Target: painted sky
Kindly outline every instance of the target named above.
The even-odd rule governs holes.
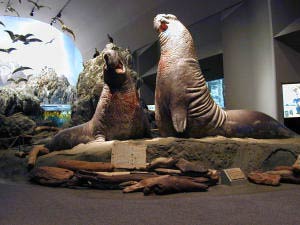
[[[46,66],[55,69],[58,75],[65,75],[72,85],[76,85],[79,73],[83,70],[82,61],[82,57],[80,52],[73,42],[72,38],[54,27],[42,22],[29,18],[25,18],[6,16],[0,16],[0,20],[5,24],[5,28],[0,24],[0,48],[9,48],[13,47],[17,49],[9,54],[0,52],[0,63],[16,63],[20,66],[28,66],[34,69],[32,70],[24,70],[25,75],[32,74],[37,74]],[[8,34],[3,30],[10,30],[17,34],[27,34],[29,33],[34,34],[34,38],[40,39],[44,42],[33,42],[27,45],[25,45],[20,41],[13,43],[12,42]],[[51,43],[47,44],[45,43],[53,39],[55,40]]]

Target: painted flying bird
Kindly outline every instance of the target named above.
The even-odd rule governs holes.
[[[52,42],[56,39],[54,38],[51,39],[51,40],[45,43],[45,44],[49,44],[54,43]]]
[[[16,13],[18,17],[20,16],[18,12],[14,9],[10,3],[10,1],[8,1],[5,11],[5,12],[9,12],[8,11],[12,13]]]
[[[22,66],[18,68],[13,71],[12,74],[16,73],[16,72],[25,70],[32,69],[31,67],[24,67]]]
[[[9,48],[7,49],[0,49],[1,52],[4,52],[9,53],[13,51],[14,50],[18,50],[15,48]]]
[[[19,78],[18,80],[12,79],[14,78],[10,78],[6,81],[9,82],[9,81],[14,83],[16,84],[20,84],[19,83],[24,81],[25,82],[29,81],[25,78],[21,78],[23,77]]]
[[[75,41],[75,35],[73,31],[64,24],[64,23],[60,18],[56,17],[55,19],[59,21],[61,25],[62,30],[67,32],[71,34],[73,37]]]
[[[43,42],[43,41],[37,38],[30,38],[32,39],[27,39],[23,42],[25,46],[26,45],[27,45],[31,43],[32,42]]]
[[[23,35],[15,34],[11,31],[7,30],[4,31],[7,32],[10,36],[10,37],[13,42],[13,43],[19,41],[23,42],[24,45],[28,45],[31,42],[42,42],[42,40],[35,38],[30,38],[29,40],[29,37],[33,36],[33,34],[29,34]]]
[[[5,24],[1,21],[0,20],[0,24],[5,27]]]
[[[45,8],[52,9],[48,6],[42,5],[40,5],[36,2],[31,0],[26,0],[29,2],[33,4],[35,8],[36,7],[39,11],[41,8]]]
[[[108,34],[107,35],[108,39],[110,43],[114,43],[114,41],[112,37]]]
[[[3,30],[8,33],[12,41],[15,42],[20,41],[25,42],[28,37],[33,36],[33,34],[29,34],[23,35],[15,34],[11,31],[7,30]]]
[[[9,78],[8,80],[7,78],[7,82],[14,82],[15,84],[15,80],[13,78]]]
[[[18,84],[21,82],[27,82],[29,81],[25,78],[21,78],[23,77],[19,78],[18,81],[17,79],[15,83]]]

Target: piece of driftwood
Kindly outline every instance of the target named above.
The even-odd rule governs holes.
[[[49,152],[49,150],[45,147],[43,146],[45,145],[37,145],[35,146],[34,146],[32,150],[29,152],[28,159],[28,169],[32,169],[34,166],[36,162],[36,160],[39,155],[48,154]]]
[[[262,184],[267,185],[276,186],[280,185],[280,181],[281,177],[280,175],[276,175],[264,173],[256,172],[252,172],[248,174],[248,180],[256,184]]]
[[[121,189],[120,184],[125,182],[132,181],[140,181],[144,179],[157,177],[159,175],[149,173],[145,174],[132,174],[120,175],[110,176],[99,174],[94,172],[86,171],[78,171],[75,175],[81,185],[99,189]]]
[[[164,179],[164,178],[170,176],[168,175],[161,175],[163,176],[159,176],[151,178],[144,179],[139,182],[135,184],[125,188],[124,190],[123,188],[123,193],[130,193],[134,192],[143,191],[143,190],[147,185],[151,185],[159,182],[159,180]]]
[[[284,174],[286,175],[282,175],[280,181],[280,182],[284,183],[299,184],[300,184],[300,176],[296,176],[293,174]]]
[[[207,181],[207,178],[195,179],[190,177],[172,176],[168,175],[164,175],[158,177],[145,179],[141,181],[134,185],[127,187],[123,190],[124,193],[128,193],[140,191],[143,191],[145,195],[152,194],[150,193],[161,194],[167,194],[183,192],[200,191],[206,191],[209,187],[201,182],[203,182]]]
[[[30,177],[30,181],[40,184],[48,186],[68,186],[68,183],[74,175],[74,172],[70,170],[55,167],[51,167],[43,166],[45,167],[40,167],[34,168],[31,172],[29,176]]]
[[[175,169],[175,164],[176,164],[178,160],[171,157],[172,158],[159,157],[151,161],[147,168],[149,169],[147,170],[153,170],[157,168],[162,168]]]
[[[219,183],[220,178],[220,174],[219,171],[211,169],[208,169],[208,173],[205,175],[203,176],[209,179],[207,182],[204,183],[209,186],[213,186]],[[197,179],[197,177],[193,178],[196,179]]]
[[[183,173],[179,170],[170,169],[164,168],[158,168],[154,170],[157,174],[166,175],[180,175]]]
[[[57,132],[61,130],[61,128],[50,126],[39,126],[37,127],[33,130],[37,133],[45,131],[49,131],[47,132],[52,131]]]
[[[129,193],[134,192],[143,191],[145,195],[152,194],[150,193],[161,194],[166,194],[182,192],[200,191],[204,191],[208,189],[208,186],[204,183],[209,182],[209,178],[199,177],[195,178],[191,177],[177,176],[164,175],[156,177],[145,179],[131,186],[127,187],[122,191],[125,193]]]
[[[275,171],[271,170],[273,171],[267,171],[264,173],[270,174],[283,176],[281,175],[292,175],[293,173],[293,171],[289,170],[273,170]]]
[[[298,155],[297,160],[295,162],[292,167],[293,167],[293,172],[298,175],[300,175],[300,155]]]
[[[208,190],[208,186],[202,183],[197,182],[195,179],[176,176],[168,176],[161,179],[156,183],[151,183],[150,185],[146,185],[144,189],[143,188],[143,192],[146,196],[153,193],[158,195],[162,195],[175,193],[188,192],[193,192],[206,191]]]
[[[291,166],[277,166],[271,171],[275,171],[288,170],[293,171],[293,167]]]
[[[130,186],[134,185],[138,183],[137,181],[126,181],[128,182],[124,182],[120,184],[119,185],[120,189],[123,189],[129,186]]]
[[[182,158],[180,159],[179,159],[175,166],[179,169],[187,176],[202,176],[208,173],[208,169],[203,166],[201,162],[196,162],[198,161],[192,162],[191,162]]]
[[[19,152],[15,152],[15,156],[20,158],[24,158],[30,153],[22,151],[17,151]]]
[[[61,160],[57,162],[57,167],[63,168],[75,171],[81,170],[105,172],[109,172],[113,171],[114,168],[112,164],[111,163],[103,162],[93,162],[74,160]]]
[[[128,171],[122,172],[123,171],[119,172],[94,172],[101,175],[111,176],[122,175],[128,175],[132,173]]]

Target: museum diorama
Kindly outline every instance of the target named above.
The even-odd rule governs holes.
[[[38,1],[17,1],[7,0],[0,3],[5,12],[0,19],[0,52],[0,178],[16,181],[20,180],[47,186],[72,188],[121,190],[125,193],[141,191],[146,195],[153,194],[159,195],[183,192],[207,191],[211,186],[250,182],[265,185],[278,186],[282,183],[300,184],[300,139],[297,130],[288,128],[284,122],[267,113],[246,108],[232,109],[220,105],[213,95],[219,96],[220,92],[212,91],[199,64],[197,39],[201,39],[201,35],[194,37],[179,15],[167,14],[158,14],[148,19],[153,21],[153,27],[143,27],[156,34],[160,60],[156,62],[152,104],[145,96],[145,89],[148,77],[139,74],[137,51],[133,53],[128,47],[120,46],[114,35],[106,34],[107,42],[101,51],[94,47],[90,57],[84,60],[78,56],[77,49],[60,53],[47,53],[46,49],[58,50],[60,37],[68,47],[73,49],[80,34],[71,29],[64,21],[62,16],[70,1],[51,20],[51,30],[56,25],[63,33],[48,39],[33,30],[20,29],[15,24],[23,20],[14,6],[31,4],[31,16],[44,10],[51,10],[51,6],[43,5]],[[283,86],[284,117],[288,118],[300,114],[299,99],[300,85],[292,82]],[[42,48],[46,51],[38,58],[47,58],[54,54],[58,57],[67,57],[69,65],[59,58],[55,68],[41,60],[37,70],[24,58],[31,58],[20,53],[23,49],[34,55],[37,48]],[[228,80],[225,72],[224,78],[226,91],[235,90],[237,83],[230,83],[230,74]],[[252,87],[250,98],[257,99],[256,87]],[[23,18],[25,23],[31,23],[30,18]],[[39,31],[43,31],[41,24]]]

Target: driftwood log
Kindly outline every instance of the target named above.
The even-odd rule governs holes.
[[[206,180],[207,179],[202,180],[202,179],[197,180],[193,178],[189,177],[188,177],[164,175],[158,177],[145,179],[141,181],[134,185],[127,187],[122,192],[127,193],[141,191],[146,195],[153,193],[161,195],[163,194],[167,194],[183,192],[202,191],[206,191],[209,187],[201,182]]]
[[[165,168],[172,169],[176,168],[175,165],[176,164],[178,160],[174,158],[170,157],[172,158],[158,157],[151,161],[148,167],[148,170],[153,170],[157,168]]]
[[[202,176],[208,173],[208,169],[204,167],[201,163],[196,161],[197,162],[191,162],[182,158],[180,159],[179,159],[175,166],[182,171],[185,175],[190,176]]]
[[[256,184],[262,184],[267,185],[276,186],[280,185],[280,182],[281,176],[279,175],[270,174],[257,172],[252,172],[248,174],[248,180]]]
[[[300,176],[296,176],[293,174],[286,175],[288,174],[284,175],[282,175],[280,181],[280,182],[284,183],[299,184],[300,184]]]
[[[61,128],[50,126],[39,126],[37,127],[33,130],[37,133],[44,132],[44,131],[48,131],[57,132],[61,130]]]
[[[275,171],[286,170],[293,171],[293,167],[291,166],[277,166],[271,171]]]
[[[122,189],[122,185],[124,185],[124,182],[140,181],[149,178],[153,178],[158,177],[158,175],[150,173],[134,173],[122,175],[118,175],[112,176],[104,175],[93,172],[85,171],[78,171],[75,175],[81,186],[85,186],[93,188],[102,189]],[[119,185],[122,184],[121,186]]]
[[[295,162],[292,167],[293,167],[293,172],[296,174],[300,175],[300,155],[298,155],[297,160]]]
[[[34,146],[32,150],[29,152],[28,159],[28,169],[32,169],[34,166],[36,162],[37,157],[40,155],[48,154],[49,152],[49,150],[45,147],[43,146],[45,145],[37,145],[35,146]]]
[[[75,171],[81,170],[92,171],[96,171],[109,172],[113,171],[114,168],[112,164],[111,163],[103,162],[93,162],[74,160],[61,160],[57,162],[57,166],[61,168],[63,168]]]
[[[38,167],[32,170],[29,176],[30,176],[30,181],[40,184],[48,186],[68,186],[68,182],[70,182],[74,175],[74,172],[70,170],[54,167],[50,167],[44,166],[46,167]]]

